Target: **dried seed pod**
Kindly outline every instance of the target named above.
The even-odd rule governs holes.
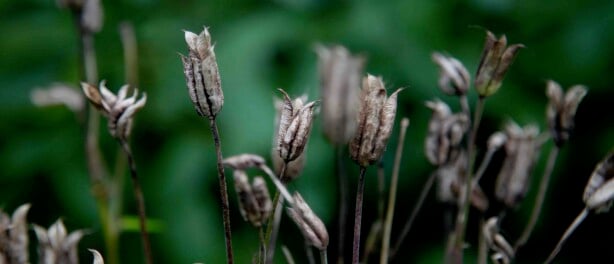
[[[505,132],[508,139],[505,144],[506,157],[497,179],[495,193],[497,198],[507,206],[513,208],[517,206],[525,196],[528,189],[530,175],[537,159],[539,155],[540,145],[537,138],[539,132],[537,126],[529,125],[522,128],[511,121],[506,127]]]
[[[361,102],[358,117],[358,129],[354,139],[350,142],[349,146],[351,158],[361,166],[367,166],[372,164],[380,159],[384,151],[393,128],[397,104],[397,94],[403,89],[398,89],[387,98],[386,91],[381,77],[376,77],[372,75],[367,75],[363,80],[363,85],[361,95]]]
[[[280,155],[277,147],[278,145],[279,139],[278,135],[279,131],[281,118],[283,110],[285,105],[285,101],[275,97],[274,100],[274,105],[276,112],[276,116],[274,124],[274,128],[273,144],[271,156],[273,167],[275,171],[276,175],[280,175],[282,167],[285,162]],[[301,153],[295,160],[291,161],[286,164],[286,169],[284,175],[284,181],[287,182],[291,181],[297,178],[303,170],[305,162],[305,148]],[[292,101],[292,109],[301,109],[307,100],[307,95],[303,95],[296,98]]]
[[[322,119],[325,136],[335,145],[340,145],[347,144],[354,135],[356,131],[356,118],[359,101],[359,93],[362,72],[365,64],[365,59],[361,56],[353,56],[344,46],[335,46],[331,47],[317,46],[316,50],[319,60],[319,67],[320,83],[322,102]]]
[[[284,162],[289,162],[298,158],[302,153],[307,143],[310,133],[313,121],[313,112],[315,105],[315,101],[303,105],[301,100],[294,104],[287,93],[281,89],[277,89],[284,95],[284,101],[279,123],[277,146],[278,153]]]
[[[455,58],[444,55],[436,52],[432,54],[432,60],[438,65],[440,69],[439,86],[441,90],[445,93],[449,95],[454,95],[458,96],[465,95],[469,88],[470,77],[469,73],[465,67],[460,61]]]
[[[495,93],[499,88],[506,73],[517,54],[520,48],[525,46],[521,44],[515,44],[508,46],[506,36],[504,35],[497,39],[493,33],[489,31],[487,31],[484,47],[476,75],[475,84],[476,89],[480,97],[486,97]]]
[[[190,97],[198,114],[209,118],[214,119],[221,109],[224,102],[224,97],[221,85],[221,81],[213,45],[211,43],[211,37],[206,26],[203,31],[198,35],[189,31],[185,31],[185,39],[189,49],[189,53],[188,57],[181,55],[181,57],[184,69],[184,73]]]
[[[84,93],[88,99],[108,120],[108,130],[113,137],[123,140],[126,140],[129,136],[131,131],[134,115],[138,111],[145,106],[147,97],[145,93],[137,101],[138,90],[135,90],[132,96],[127,97],[128,89],[128,85],[122,86],[116,95],[109,91],[106,87],[105,81],[100,81],[99,90],[87,83],[82,83],[82,88]]]
[[[258,204],[260,209],[261,221],[262,222],[266,221],[270,215],[272,211],[273,207],[272,203],[267,186],[262,176],[257,176],[253,178],[252,187],[252,192]]]
[[[35,233],[38,239],[39,243],[38,251],[39,253],[40,262],[45,264],[62,263],[67,263],[69,264],[78,263],[78,258],[77,249],[78,243],[85,234],[82,230],[79,230],[68,233],[62,221],[58,219],[54,224],[50,226],[48,230],[38,225],[33,225]]]
[[[450,108],[443,102],[439,100],[427,101],[426,105],[434,111],[429,122],[427,137],[425,141],[425,153],[428,159],[433,165],[440,166],[454,161],[457,157],[462,139],[469,127],[469,119],[464,113],[452,114]]]
[[[92,249],[88,249],[93,255],[94,257],[93,264],[104,264],[104,261],[102,255],[96,250]]]
[[[300,194],[296,192],[293,196],[294,200],[293,206],[286,209],[289,215],[297,225],[305,238],[310,244],[319,249],[323,250],[327,248],[329,241],[328,233],[324,224],[319,217],[315,215],[309,206],[304,200]]]
[[[29,259],[28,246],[29,242],[28,235],[28,231],[27,214],[31,204],[25,204],[18,207],[14,212],[11,217],[4,213],[0,209],[0,263],[20,263],[29,263]]]
[[[500,131],[493,133],[489,138],[487,143],[488,149],[494,151],[498,149],[504,145],[507,140],[507,138],[506,134]]]
[[[498,222],[498,217],[490,217],[483,226],[483,233],[486,243],[491,250],[494,251],[492,258],[493,262],[498,263],[511,263],[511,261],[514,257],[515,253],[512,247],[503,236],[499,233]]]
[[[265,165],[265,159],[260,156],[253,154],[241,154],[226,158],[223,162],[224,165],[233,169],[238,170],[245,170],[249,168],[257,168]]]
[[[45,88],[37,88],[32,91],[30,95],[31,100],[34,105],[41,107],[51,106],[58,105],[63,105],[75,113],[79,113],[84,109],[85,105],[85,100],[82,94],[78,90],[71,86],[66,84],[60,83],[55,83]]]
[[[574,120],[577,108],[579,104],[587,92],[586,88],[581,85],[572,86],[565,95],[560,85],[554,81],[549,80],[547,84],[546,95],[548,96],[549,100],[546,113],[550,132],[556,145],[560,147],[567,141],[568,141],[574,127]]]
[[[583,200],[587,207],[595,210],[598,212],[604,212],[609,210],[612,204],[612,200],[614,199],[614,152],[611,152],[596,166],[585,188],[583,196]]]

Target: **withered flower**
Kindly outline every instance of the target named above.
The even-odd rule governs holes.
[[[313,119],[313,113],[316,101],[305,104],[300,99],[293,102],[285,91],[281,89],[277,89],[284,95],[284,101],[279,123],[279,127],[277,137],[277,150],[283,161],[287,163],[296,159],[301,155],[307,144],[311,130]]]
[[[587,92],[586,87],[579,85],[574,85],[564,94],[560,85],[554,81],[550,80],[547,83],[546,95],[549,97],[549,102],[547,108],[547,116],[549,129],[555,143],[559,147],[568,141],[574,127],[574,120],[577,108],[579,104]]]
[[[487,31],[486,39],[477,72],[475,82],[476,89],[480,97],[486,97],[495,93],[499,88],[506,73],[516,56],[520,48],[524,48],[524,44],[514,44],[507,47],[507,40],[505,35],[501,36],[498,40],[492,32]]]
[[[40,263],[50,264],[55,263],[78,263],[78,254],[77,249],[78,243],[85,234],[83,230],[79,230],[68,233],[62,221],[58,220],[47,229],[37,225],[33,225],[34,230],[39,242],[38,252],[39,252]]]
[[[363,80],[361,95],[361,100],[358,117],[358,129],[353,139],[349,144],[350,154],[351,158],[361,166],[365,167],[374,163],[380,159],[385,149],[393,128],[397,105],[397,95],[403,89],[398,89],[387,98],[386,91],[382,78],[368,74]]]
[[[432,109],[433,113],[429,123],[427,137],[425,141],[425,153],[428,159],[433,165],[440,166],[454,161],[458,155],[462,139],[469,126],[469,118],[463,113],[452,114],[448,105],[439,100],[425,102],[428,108]]]
[[[126,140],[129,136],[131,131],[134,115],[138,111],[145,105],[147,97],[144,93],[141,98],[137,100],[138,90],[135,90],[132,96],[128,97],[128,85],[122,86],[116,96],[106,88],[105,80],[100,82],[99,89],[87,83],[82,83],[82,89],[88,99],[108,120],[108,130],[112,136],[121,140]]]
[[[589,209],[593,209],[599,212],[604,212],[609,210],[612,204],[614,197],[614,152],[610,152],[607,157],[596,166],[585,188],[583,196],[583,201]]]
[[[541,146],[538,137],[539,131],[537,127],[533,125],[529,125],[522,128],[513,122],[509,122],[505,129],[507,140],[505,143],[505,159],[497,179],[495,192],[497,198],[511,208],[516,207],[525,196],[528,188],[530,175],[539,155]]]
[[[0,263],[29,263],[28,242],[29,244],[28,233],[28,224],[26,219],[30,204],[25,204],[18,207],[11,216],[6,214],[0,210]]]
[[[104,264],[104,261],[102,255],[96,250],[92,249],[88,249],[93,255],[94,257],[93,264]]]
[[[283,100],[276,97],[273,99],[276,112],[274,125],[273,146],[271,152],[271,156],[274,172],[279,175],[284,164],[287,165],[284,174],[284,181],[288,182],[298,177],[304,168],[305,162],[305,148],[297,158],[286,163],[280,155],[278,149],[280,121],[285,104],[285,99]],[[292,100],[292,107],[295,109],[300,109],[307,100],[307,95],[303,95]]]
[[[354,135],[357,127],[356,118],[359,101],[359,94],[361,78],[365,62],[364,56],[353,56],[344,46],[335,46],[329,47],[321,46],[317,46],[316,51],[318,55],[319,63],[319,71],[322,102],[322,118],[324,133],[327,138],[335,145],[342,145],[347,144]]]
[[[252,184],[250,185],[247,175],[244,170],[234,170],[234,177],[235,189],[239,198],[239,206],[241,214],[245,221],[249,221],[254,227],[260,227],[268,218],[272,210],[272,203],[265,183],[262,177],[255,177]]]
[[[498,226],[498,217],[490,217],[483,226],[483,233],[485,241],[489,248],[493,251],[493,255],[491,257],[494,263],[507,264],[511,262],[515,255],[514,250],[507,240],[500,234]]]
[[[190,97],[198,114],[209,118],[214,119],[223,106],[224,99],[219,72],[213,45],[211,43],[211,37],[206,26],[203,31],[198,35],[189,31],[185,31],[185,39],[189,49],[188,57],[181,55],[183,64],[185,77]]]
[[[451,162],[438,167],[436,172],[437,174],[437,197],[440,202],[447,203],[455,205],[459,204],[460,198],[464,196],[460,195],[464,190],[466,176],[468,168],[467,167],[468,162],[466,151],[459,151],[456,158]],[[488,199],[478,184],[472,188],[471,196],[469,197],[472,206],[483,212],[487,210],[489,205]]]
[[[470,82],[470,77],[469,73],[465,67],[460,61],[453,57],[447,56],[437,52],[432,54],[432,60],[440,67],[439,87],[445,94],[460,96],[466,94],[469,88]]]
[[[290,207],[286,209],[289,215],[297,225],[305,238],[309,243],[320,250],[324,250],[327,248],[329,241],[328,233],[324,224],[318,216],[316,215],[298,192],[293,195],[294,199],[294,204]]]

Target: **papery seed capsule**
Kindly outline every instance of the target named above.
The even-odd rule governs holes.
[[[505,74],[516,56],[520,48],[525,46],[521,44],[514,44],[507,47],[507,40],[504,34],[498,40],[493,33],[488,30],[483,50],[477,72],[475,82],[476,89],[480,97],[486,97],[495,93],[500,87]]]
[[[303,153],[308,141],[313,121],[313,113],[316,101],[304,105],[300,99],[294,104],[287,93],[281,89],[278,90],[284,95],[284,100],[279,121],[279,127],[277,137],[277,149],[282,160],[287,163],[296,159]]]
[[[549,99],[546,113],[550,132],[556,145],[560,147],[568,140],[574,127],[574,121],[577,108],[579,104],[587,92],[586,88],[581,85],[572,86],[564,96],[561,85],[551,80],[547,82],[546,94]]]
[[[614,152],[608,154],[595,168],[585,188],[583,196],[583,200],[588,208],[597,210],[599,212],[608,211],[614,198]]]
[[[327,248],[329,241],[328,233],[324,224],[314,213],[298,192],[293,195],[294,199],[294,203],[293,206],[287,209],[289,215],[297,225],[309,243],[318,249],[323,250]]]
[[[445,56],[442,54],[436,52],[432,54],[432,60],[439,66],[440,70],[439,86],[441,90],[445,93],[449,95],[454,95],[459,96],[464,95],[468,92],[470,79],[469,73],[463,64],[458,60],[452,57]]]

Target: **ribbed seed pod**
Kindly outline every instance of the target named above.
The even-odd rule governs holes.
[[[45,264],[52,264],[59,263],[74,264],[78,264],[78,254],[77,249],[78,243],[85,234],[82,230],[79,230],[68,233],[62,221],[58,220],[47,229],[37,225],[33,225],[34,230],[39,242],[39,246],[38,248],[40,263]]]
[[[550,132],[556,145],[560,147],[568,140],[573,130],[576,111],[579,104],[587,92],[586,88],[581,85],[574,85],[564,94],[560,85],[554,81],[549,80],[547,84],[546,93],[549,99],[546,114]]]
[[[286,104],[285,97],[283,100],[276,97],[274,99],[274,106],[276,111],[276,115],[274,125],[273,145],[271,155],[274,170],[276,175],[280,175],[282,167],[285,162],[280,155],[278,149],[279,135],[279,131],[282,113],[283,110]],[[284,181],[287,182],[297,178],[303,170],[305,162],[305,150],[307,146],[305,148],[297,158],[291,161],[287,162],[284,177]],[[307,100],[307,95],[303,95],[292,100],[292,109],[301,109]]]
[[[492,32],[487,31],[486,39],[477,72],[475,82],[476,89],[480,97],[486,97],[495,93],[499,88],[506,73],[516,56],[519,50],[525,46],[521,44],[514,44],[507,47],[507,39],[505,35],[501,36],[498,40]]]
[[[28,235],[28,231],[27,214],[31,204],[25,204],[18,207],[10,217],[0,210],[0,262],[4,261],[4,263],[29,263],[29,259],[28,246],[29,242]]]
[[[298,103],[293,103],[287,93],[281,89],[277,89],[284,95],[284,100],[279,123],[277,146],[277,149],[281,158],[286,162],[292,161],[298,158],[302,153],[305,148],[309,138],[313,121],[313,112],[316,102],[314,101],[303,105],[303,102],[299,100]]]
[[[268,218],[272,209],[272,203],[265,183],[262,177],[255,177],[252,184],[250,185],[247,175],[243,170],[234,170],[234,175],[235,189],[238,196],[240,212],[245,221],[249,221],[254,227],[260,227]]]
[[[329,241],[328,233],[324,224],[318,216],[314,214],[312,210],[299,193],[293,194],[294,200],[294,204],[290,207],[286,209],[289,215],[297,225],[307,241],[316,248],[323,250],[327,248]]]
[[[469,73],[465,67],[460,61],[453,57],[447,56],[437,52],[432,54],[432,60],[440,67],[439,87],[445,94],[460,96],[466,94],[469,88],[470,82],[470,77]]]
[[[587,207],[595,210],[598,212],[605,212],[609,210],[612,204],[614,197],[614,152],[611,152],[596,166],[585,188],[583,196],[583,200]]]
[[[454,162],[458,155],[462,139],[469,127],[469,119],[464,113],[452,114],[448,105],[438,99],[433,101],[427,101],[425,105],[434,111],[429,122],[427,136],[425,140],[425,153],[428,159],[433,165],[440,166],[449,163]]]

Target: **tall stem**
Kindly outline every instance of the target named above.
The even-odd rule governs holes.
[[[395,207],[396,195],[398,182],[398,178],[403,150],[406,132],[409,125],[409,118],[402,118],[401,124],[399,138],[394,162],[393,171],[390,187],[388,202],[386,213],[386,217],[384,223],[384,231],[382,241],[382,245],[380,259],[380,264],[388,263],[390,246],[390,239]]]
[[[222,165],[223,158],[221,150],[221,144],[218,130],[216,122],[215,117],[211,117],[210,120],[210,127],[213,137],[216,149],[217,163],[218,176],[220,192],[223,215],[224,229],[225,235],[226,249],[227,263],[233,263],[232,240],[230,222],[229,203],[228,199],[226,179],[223,164]]]
[[[516,242],[514,247],[516,251],[525,244],[528,240],[536,224],[542,209],[549,182],[559,151],[559,147],[555,145],[551,148],[546,167],[540,183],[539,190],[536,198],[534,207],[531,214],[530,219],[522,234]]]
[[[345,234],[346,224],[347,220],[348,194],[348,188],[347,177],[344,160],[343,149],[345,148],[336,147],[336,169],[338,181],[339,195],[339,207],[338,230],[338,236],[337,253],[338,259],[337,263],[343,263],[344,256]]]
[[[321,259],[320,263],[323,264],[328,264],[327,254],[327,250],[326,249],[322,249],[321,251],[320,249],[320,261]]]
[[[484,232],[484,229],[485,219],[483,214],[480,219],[479,227],[478,248],[478,264],[487,264],[488,247]]]
[[[564,243],[578,226],[579,226],[586,217],[588,214],[589,210],[585,207],[581,212],[567,229],[563,235],[560,239],[556,246],[551,253],[548,258],[545,262],[546,264],[552,262],[553,258],[554,259],[561,249],[561,248]]]
[[[265,170],[274,182],[277,187],[277,190],[274,197],[273,202],[275,206],[273,209],[272,218],[269,218],[267,225],[267,230],[265,238],[268,242],[267,249],[266,263],[272,263],[275,251],[275,247],[278,233],[280,225],[282,213],[282,206],[285,198],[289,199],[288,195],[279,195],[283,192],[287,193],[284,186],[284,180],[285,172],[287,168],[287,163],[283,162],[281,170],[279,176],[279,180],[276,179],[269,170]]]
[[[304,248],[306,253],[307,259],[309,264],[315,264],[315,258],[311,246],[307,240],[305,240],[304,243]]]
[[[266,260],[266,254],[267,256],[266,249],[265,231],[262,225],[259,228],[259,252],[258,263],[260,264],[264,264]]]
[[[154,263],[153,262],[151,247],[149,237],[147,232],[146,219],[146,215],[144,198],[140,183],[138,178],[136,166],[130,147],[126,140],[120,140],[120,143],[126,155],[128,160],[135,199],[137,203],[137,209],[138,211],[140,228],[144,251],[146,263],[150,264]]]
[[[359,251],[360,249],[360,235],[361,231],[362,209],[363,202],[364,184],[364,178],[366,171],[366,167],[362,166],[360,168],[360,173],[359,177],[356,197],[355,218],[354,230],[353,247],[353,251],[352,264],[358,264],[360,255]]]

